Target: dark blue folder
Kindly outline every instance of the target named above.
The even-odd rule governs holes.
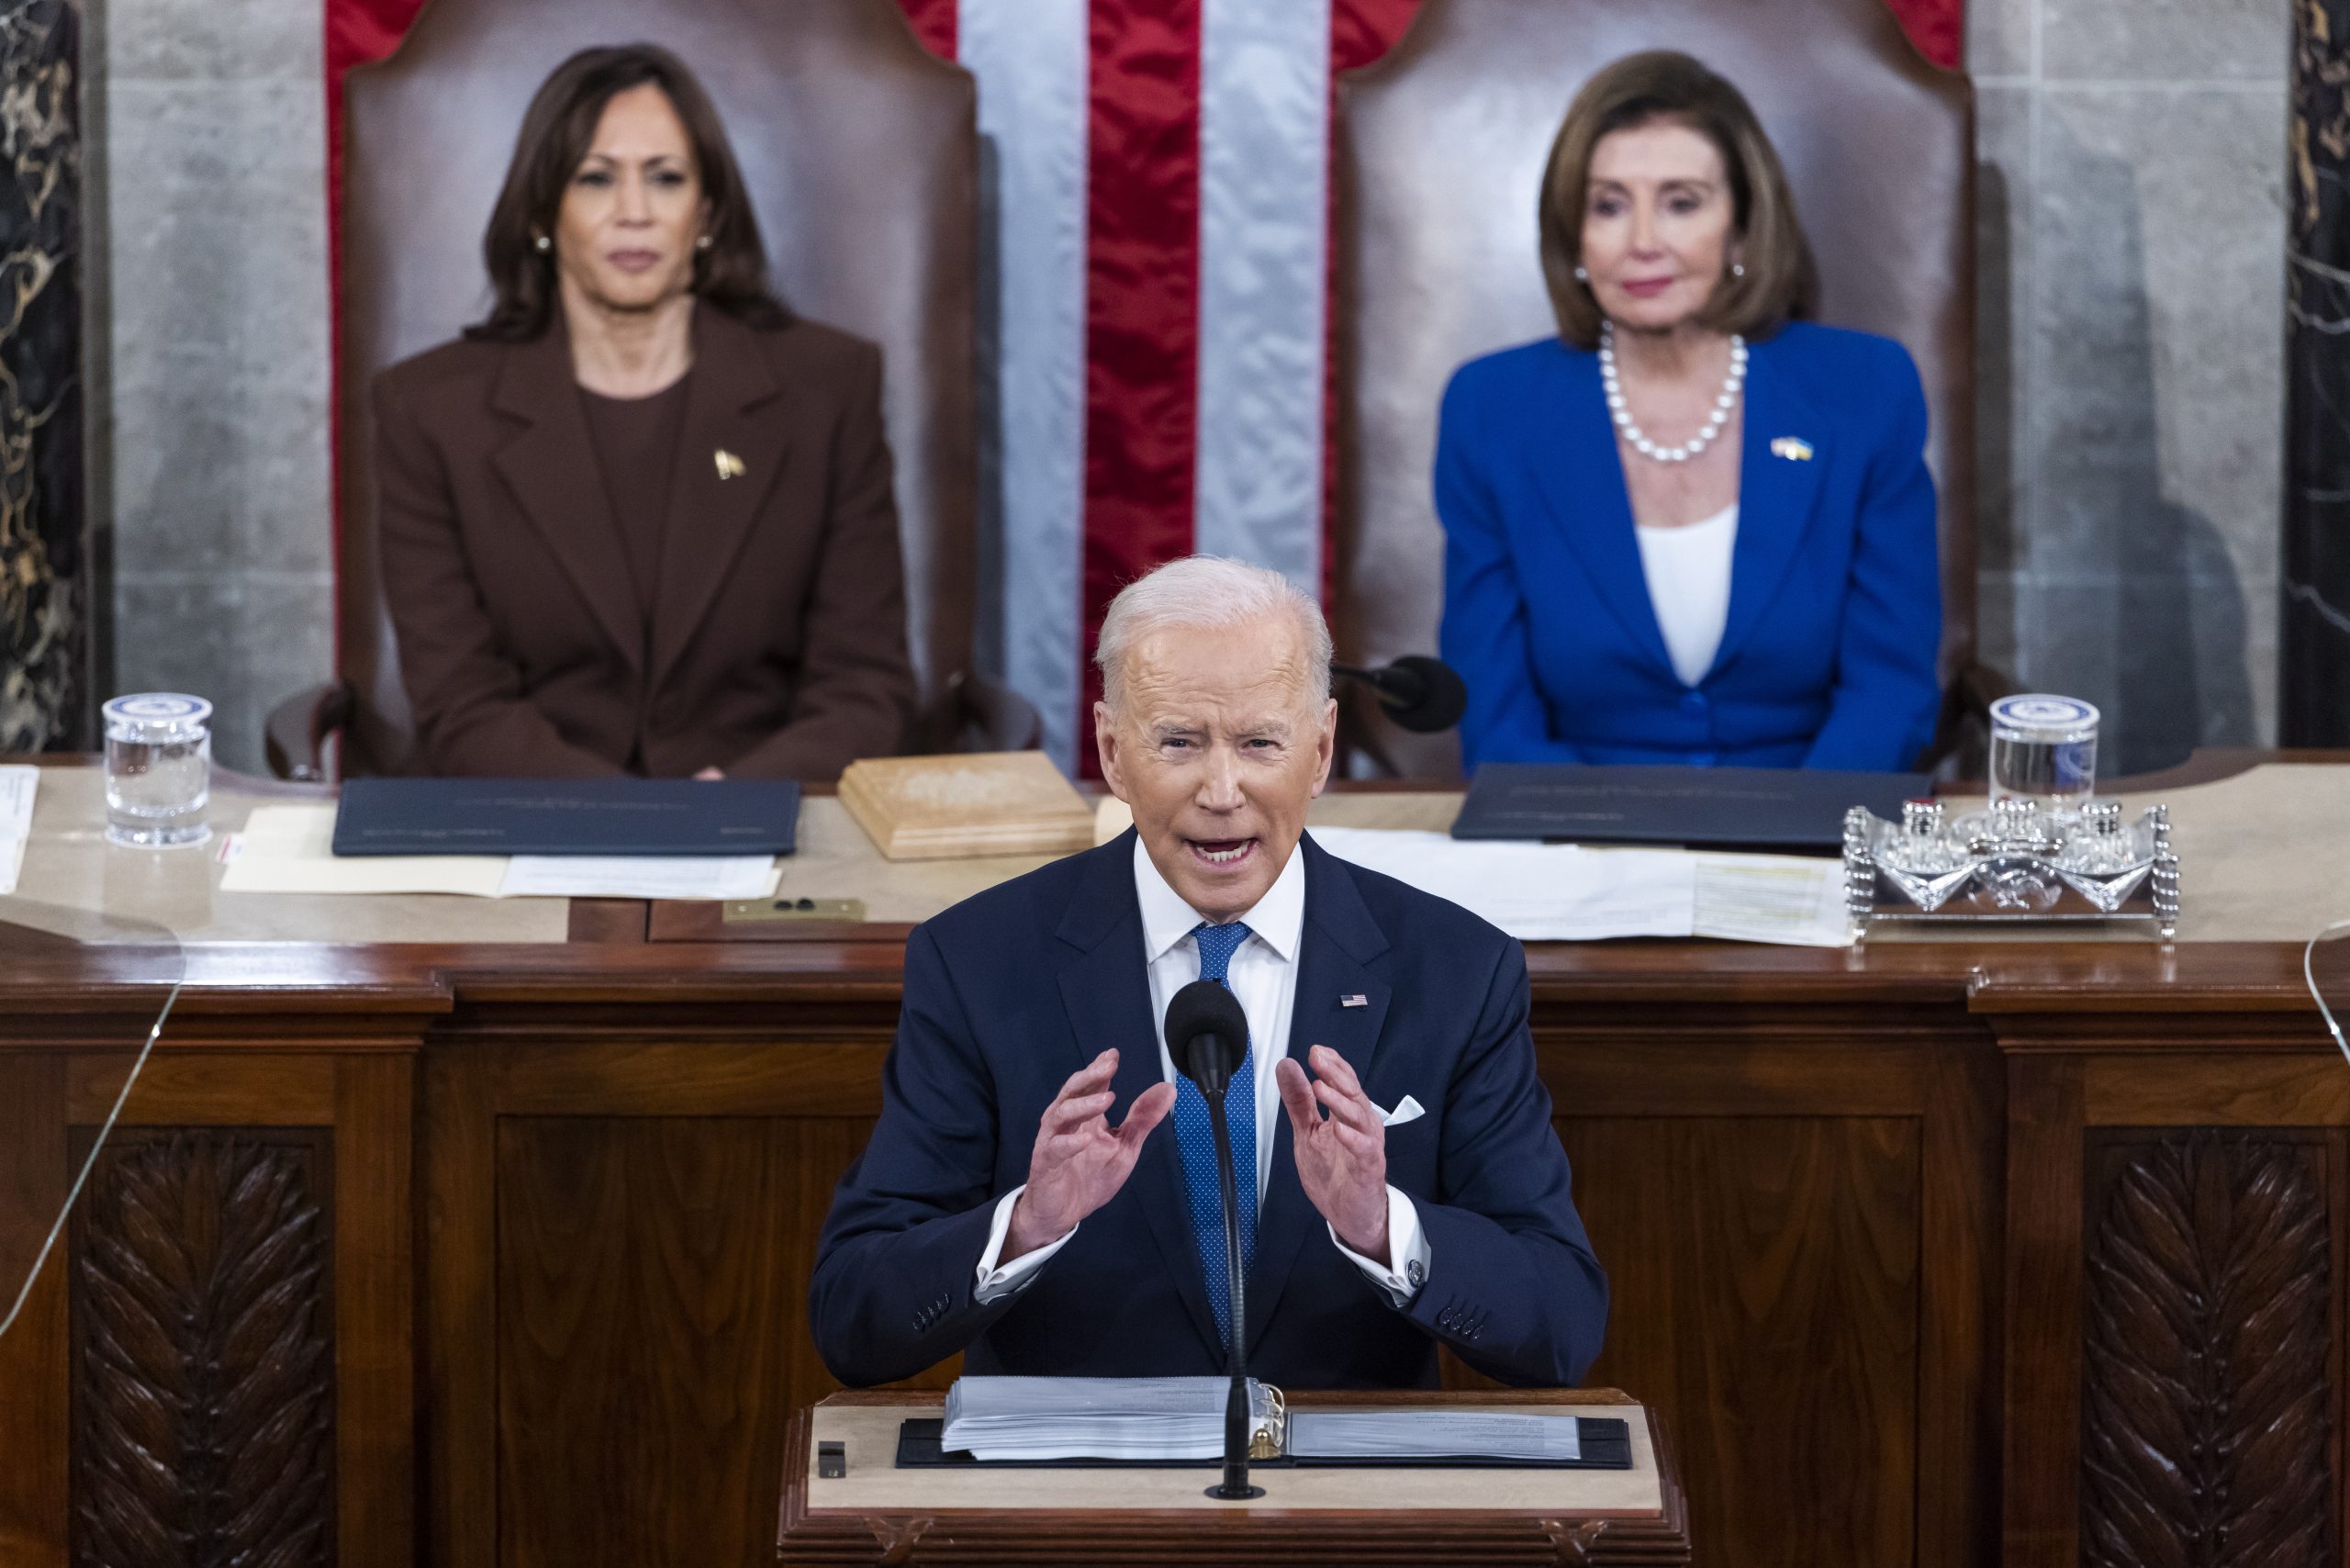
[[[1898,822],[1903,801],[1930,794],[1930,780],[1924,774],[1735,767],[1517,764],[1492,763],[1478,769],[1450,833],[1459,839],[1552,840],[1788,850],[1840,850],[1845,813],[1855,803]]]
[[[801,790],[796,781],[644,779],[631,778],[583,780],[452,778],[367,778],[350,780],[341,789],[332,846],[337,856],[441,855],[452,854],[578,856],[730,856],[792,853]]]

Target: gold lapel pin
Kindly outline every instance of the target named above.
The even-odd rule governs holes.
[[[717,476],[722,481],[744,476],[747,472],[746,465],[740,457],[721,447],[714,452],[713,458]]]
[[[1783,436],[1771,441],[1770,449],[1774,455],[1792,461],[1810,461],[1814,454],[1813,448],[1806,442],[1791,436]]]

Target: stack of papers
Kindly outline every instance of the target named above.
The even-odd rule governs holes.
[[[1834,859],[1638,848],[1595,848],[1528,842],[1461,841],[1433,832],[1315,827],[1311,835],[1327,852],[1461,905],[1521,941],[1572,941],[1629,936],[1707,937],[1838,947],[1852,941],[1842,863]]]
[[[442,893],[494,898],[531,896],[731,900],[771,897],[780,876],[772,856],[713,857],[378,856],[337,857],[331,847],[337,810],[330,804],[256,806],[243,831],[224,840],[219,854],[227,868],[220,884],[223,892],[377,894]]]
[[[0,767],[0,897],[13,893],[19,876],[24,853],[30,835],[34,800],[40,770],[31,766],[12,765]]]
[[[1221,1377],[1083,1378],[974,1376],[958,1379],[949,1390],[941,1438],[943,1451],[968,1451],[983,1462],[1081,1458],[1141,1461],[1214,1460],[1223,1456],[1228,1380]],[[1276,1410],[1270,1390],[1250,1380],[1251,1416],[1258,1426],[1273,1425]]]
[[[1288,1454],[1298,1460],[1340,1460],[1474,1458],[1536,1462],[1578,1461],[1583,1457],[1579,1417],[1540,1416],[1416,1407],[1382,1411],[1292,1411],[1288,1417]]]

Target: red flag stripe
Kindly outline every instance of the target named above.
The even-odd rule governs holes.
[[[1092,0],[1089,131],[1083,655],[1088,661],[1078,727],[1078,765],[1090,777],[1096,769],[1090,712],[1100,684],[1090,659],[1109,601],[1127,581],[1192,549],[1198,314],[1200,0]]]

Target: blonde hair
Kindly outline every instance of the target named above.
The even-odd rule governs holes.
[[[1603,317],[1586,284],[1575,276],[1588,194],[1590,161],[1598,142],[1611,133],[1662,120],[1685,124],[1712,140],[1723,160],[1733,202],[1733,230],[1742,241],[1743,275],[1724,277],[1699,317],[1705,325],[1721,331],[1764,338],[1787,320],[1813,315],[1818,293],[1816,270],[1782,163],[1750,105],[1735,85],[1684,52],[1655,50],[1626,56],[1600,71],[1577,94],[1554,140],[1541,185],[1539,213],[1541,263],[1561,338],[1571,345],[1590,350],[1598,344]]]
[[[1284,614],[1292,618],[1307,655],[1312,696],[1317,708],[1330,697],[1332,638],[1319,604],[1279,572],[1222,556],[1194,555],[1168,562],[1122,588],[1109,606],[1097,643],[1095,663],[1102,675],[1104,702],[1114,711],[1123,700],[1125,662],[1135,644],[1152,633],[1169,628],[1223,628]]]

